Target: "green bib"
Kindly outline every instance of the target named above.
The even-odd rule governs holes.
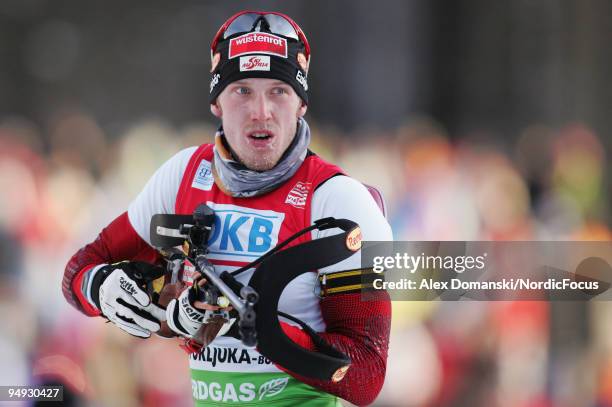
[[[322,392],[282,372],[274,373],[256,373],[222,372],[207,371],[191,369],[192,377],[192,390],[195,406],[223,406],[234,405],[251,406],[272,405],[276,407],[280,407],[300,405],[316,407],[342,407],[338,398],[330,394]]]

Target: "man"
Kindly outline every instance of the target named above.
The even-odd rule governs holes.
[[[153,214],[191,214],[199,203],[206,202],[215,212],[215,229],[209,241],[209,258],[218,271],[235,269],[257,258],[296,232],[325,217],[346,218],[359,223],[365,240],[392,240],[390,227],[366,188],[308,150],[310,131],[303,117],[307,110],[308,96],[307,72],[310,59],[310,50],[305,35],[293,20],[283,14],[244,11],[233,16],[220,28],[211,46],[212,78],[210,85],[211,112],[222,121],[213,146],[208,144],[183,150],[160,167],[128,209],[104,229],[95,241],[78,251],[67,264],[63,284],[64,295],[71,304],[90,316],[102,315],[130,334],[145,338],[158,331],[163,320],[179,336],[192,339],[203,318],[193,318],[193,307],[203,312],[213,306],[192,301],[181,294],[182,301],[172,300],[166,311],[139,288],[139,279],[155,270],[150,264],[159,262],[160,256],[151,246],[150,224]],[[384,382],[391,314],[388,296],[382,294],[373,301],[362,302],[359,292],[320,297],[315,293],[319,281],[316,273],[309,272],[298,277],[287,286],[280,299],[279,310],[305,321],[330,344],[351,358],[352,363],[343,379],[335,382],[310,379],[285,370],[280,361],[269,361],[254,349],[246,348],[234,337],[220,335],[207,347],[190,355],[194,400],[199,404],[272,404],[276,406],[301,404],[321,406],[338,405],[337,396],[356,404],[371,404]],[[311,339],[300,327],[282,321],[284,332],[296,343],[311,350],[317,350]],[[327,273],[360,268],[360,258],[358,253],[318,272]],[[312,232],[304,241],[339,233],[333,230]],[[244,284],[250,277],[252,270],[239,277]]]

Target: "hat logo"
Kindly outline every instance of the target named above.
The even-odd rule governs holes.
[[[296,80],[301,84],[305,91],[308,91],[308,85],[306,76],[303,75],[301,71],[298,70],[296,76]]]
[[[221,75],[218,73],[212,77],[210,84],[210,93],[212,93],[215,86],[219,83]]]
[[[237,37],[230,40],[228,56],[229,59],[235,58],[242,55],[257,53],[258,54],[264,54],[287,58],[288,52],[287,40],[281,37],[272,34],[260,32],[252,32]]]
[[[240,72],[249,71],[270,71],[270,57],[263,55],[256,55],[252,56],[240,57]]]

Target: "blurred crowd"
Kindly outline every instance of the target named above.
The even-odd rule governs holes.
[[[112,135],[101,128],[95,118],[82,111],[63,111],[50,120],[44,129],[20,117],[0,117],[0,274],[0,367],[0,385],[62,383],[74,405],[115,406],[190,405],[191,391],[187,359],[175,340],[140,340],[107,326],[101,318],[87,318],[68,306],[61,293],[61,278],[66,261],[81,246],[94,239],[100,229],[125,210],[158,166],[182,148],[212,141],[215,127],[205,122],[178,127],[152,117]],[[336,129],[319,127],[314,121],[312,150],[342,167],[357,180],[380,187],[386,198],[395,240],[610,240],[608,191],[605,178],[609,164],[599,135],[582,123],[570,123],[560,129],[537,125],[523,129],[511,144],[492,134],[450,135],[440,125],[425,117],[413,117],[394,131],[345,134]],[[612,353],[611,308],[606,303],[486,302],[394,302],[392,335],[386,382],[377,406],[612,406]]]

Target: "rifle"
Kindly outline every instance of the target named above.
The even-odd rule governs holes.
[[[193,285],[199,300],[222,307],[231,304],[238,318],[237,338],[247,347],[257,346],[260,353],[276,363],[300,375],[316,379],[341,381],[352,362],[347,355],[330,345],[304,322],[278,310],[278,303],[284,288],[297,276],[337,263],[349,257],[361,248],[361,233],[357,223],[344,219],[324,218],[294,234],[260,257],[250,263],[231,272],[225,271],[217,272],[207,257],[209,252],[208,242],[214,223],[214,211],[205,204],[200,204],[191,215],[179,215],[157,214],[152,217],[150,233],[152,244],[160,249],[163,255],[168,259],[168,273],[170,283],[181,282],[185,262],[190,264],[208,281],[202,286],[195,280]],[[278,319],[280,315],[298,324],[312,338],[318,350],[312,351],[302,348],[285,335]],[[283,250],[290,242],[315,229],[324,230],[338,227],[343,233],[309,241]],[[236,280],[235,276],[251,268],[255,270],[248,284],[244,285]],[[179,265],[182,259],[183,270]]]

